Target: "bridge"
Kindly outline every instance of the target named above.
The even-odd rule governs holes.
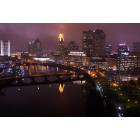
[[[85,71],[75,67],[63,65],[62,64],[50,63],[16,63],[16,66],[26,66],[29,68],[33,66],[34,67],[39,66],[37,65],[48,67],[46,66],[58,68],[60,69],[67,70],[66,72],[59,72],[43,74],[38,74],[21,77],[15,76],[17,77],[1,77],[0,80],[0,94],[2,95],[4,94],[2,90],[4,88],[11,87],[24,86],[28,86],[44,84],[53,84],[58,83],[59,85],[59,92],[62,93],[63,93],[64,89],[64,84],[62,83],[69,82],[80,80],[80,81],[85,80],[89,81],[89,84],[85,87],[84,88],[88,89],[88,93],[86,96],[87,100],[86,107],[87,108],[86,113],[88,116],[99,115],[102,113],[104,108],[106,108],[106,104],[104,98],[102,94],[102,91],[99,91],[99,89],[97,89],[97,87],[96,83],[92,77],[86,72]]]
[[[79,71],[82,72],[80,71],[85,72],[83,70],[76,68],[78,67],[73,67],[68,65],[60,64],[53,62],[16,62],[15,61],[14,66],[20,66],[18,67],[22,66],[28,69],[28,71],[31,67],[35,68],[33,69],[36,70],[38,66],[42,66],[46,67],[46,70],[48,66],[51,67],[59,68],[65,70],[79,72]],[[6,63],[5,65],[7,66],[4,68],[2,69],[5,69],[9,67],[9,65],[8,67]]]
[[[31,68],[29,67],[34,67],[34,68],[38,66],[43,66],[47,68],[49,66],[50,67],[54,67],[59,68],[65,70],[77,72],[79,73],[80,72],[85,72],[83,70],[76,68],[78,67],[67,66],[69,65],[58,64],[54,62],[44,62],[40,63],[36,62],[25,62],[21,63],[15,63],[16,66],[21,66],[28,67],[29,70]]]
[[[37,63],[33,62],[35,63],[16,63],[16,66],[27,66],[29,67],[34,66],[34,67],[39,65],[47,67],[47,66],[52,67],[61,68],[59,69],[67,70],[67,72],[60,73],[60,72],[44,74],[32,75],[21,77],[18,76],[14,77],[1,77],[0,80],[0,89],[7,87],[22,86],[27,86],[43,84],[47,84],[62,83],[67,82],[80,80],[84,80],[88,78],[88,80],[91,80],[91,77],[84,71],[75,67],[63,65],[62,64],[50,63]]]

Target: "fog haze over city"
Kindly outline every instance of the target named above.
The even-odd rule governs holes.
[[[85,24],[79,23],[68,24],[64,23],[49,23],[45,24],[41,23],[34,24],[30,23],[25,23],[17,24],[15,23],[11,24],[6,24],[2,23],[4,24],[0,24],[0,39],[5,40],[11,40],[12,47],[10,48],[14,51],[20,50],[18,51],[23,50],[26,48],[28,41],[32,40],[33,39],[39,38],[42,43],[43,47],[47,49],[55,49],[57,45],[58,35],[61,32],[63,32],[65,37],[65,44],[67,45],[68,42],[72,40],[76,41],[81,47],[82,37],[82,31],[90,29],[90,30],[99,29],[103,29],[106,34],[106,42],[109,43],[111,42],[113,44],[114,48],[113,47],[114,51],[118,43],[124,42],[127,43],[130,48],[133,42],[137,42],[140,41],[140,24],[121,24],[115,23],[117,24],[111,23],[113,24],[97,23],[89,23]]]

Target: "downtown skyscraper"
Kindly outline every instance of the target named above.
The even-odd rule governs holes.
[[[95,57],[104,56],[105,54],[105,46],[106,36],[103,30],[99,29],[95,30],[93,30],[83,31],[82,38],[83,50],[89,58],[90,57]]]

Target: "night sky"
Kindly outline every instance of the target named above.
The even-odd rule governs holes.
[[[66,43],[73,40],[77,42],[80,46],[81,43],[82,33],[83,30],[96,29],[102,29],[106,32],[107,42],[111,42],[115,46],[119,43],[124,42],[128,44],[131,47],[133,41],[140,41],[140,24],[121,24],[115,23],[117,24],[112,24],[104,23],[100,24],[96,23],[96,24],[92,23],[94,24],[83,23],[85,24],[77,23],[69,23],[71,24],[58,23],[54,24],[54,23],[45,24],[41,23],[37,24],[33,23],[29,24],[29,23],[24,24],[18,23],[10,23],[6,24],[0,24],[0,39],[5,40],[11,40],[12,46],[11,50],[16,51],[25,50],[28,42],[29,41],[33,39],[39,38],[42,43],[43,47],[49,50],[50,49],[54,48],[55,50],[59,33],[62,32],[64,33],[65,41]]]

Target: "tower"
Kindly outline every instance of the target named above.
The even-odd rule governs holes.
[[[63,42],[64,44],[64,37],[63,33],[60,33],[58,37],[60,43],[61,42],[62,43]]]
[[[94,50],[93,45],[93,31],[91,30],[87,31],[83,31],[82,37],[83,49],[83,50],[88,57],[94,56],[93,55],[93,48]]]
[[[77,43],[75,41],[71,41],[68,43],[68,47],[69,51],[78,51],[79,47]]]
[[[130,53],[128,46],[124,43],[122,43],[118,45],[118,52],[117,63],[117,67],[120,73],[121,72],[128,72],[128,69],[130,73],[130,70],[135,69],[133,68],[137,67],[137,58],[135,56],[131,56]]]
[[[42,57],[43,55],[43,49],[41,43],[39,39],[37,39],[35,40],[29,41],[28,46],[28,51],[31,56],[38,57]]]
[[[112,51],[112,44],[107,44],[105,47],[105,54],[107,57],[111,55]]]
[[[117,49],[118,53],[119,58],[120,57],[124,57],[128,55],[129,55],[129,50],[128,46],[124,43],[120,43],[118,46],[118,51]]]
[[[62,33],[61,32],[58,36],[58,50],[62,56],[63,55],[64,55],[65,50],[64,45],[64,34]]]
[[[58,46],[59,48],[63,48],[64,46],[64,37],[63,33],[60,33],[58,36],[58,42],[59,40]]]
[[[10,56],[10,41],[8,40],[9,41],[5,41],[1,40],[0,45],[0,50],[1,48],[0,55],[3,56]]]
[[[103,30],[99,29],[95,29],[97,30],[93,30],[83,31],[82,41],[83,45],[83,50],[86,54],[86,55],[90,57],[99,56],[97,57],[101,56],[104,56],[105,54],[105,44],[106,36]]]

